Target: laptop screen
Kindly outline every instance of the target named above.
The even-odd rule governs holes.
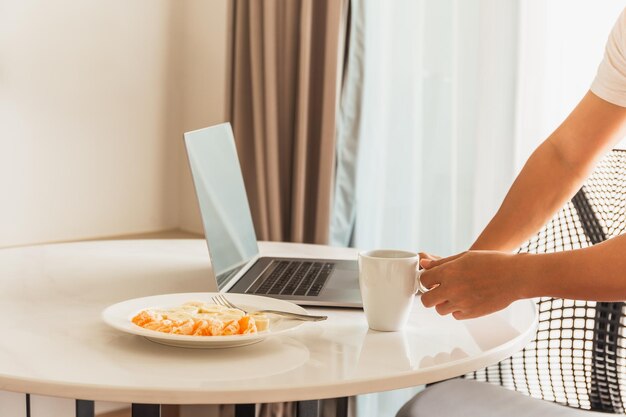
[[[185,141],[192,174],[199,204],[211,261],[218,286],[221,289],[235,272],[258,253],[257,242],[236,149],[233,134],[229,123],[185,133]]]

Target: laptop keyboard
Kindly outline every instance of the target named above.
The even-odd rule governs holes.
[[[309,296],[317,296],[320,292],[334,269],[334,263],[307,261],[293,261],[273,260],[263,273],[246,291],[246,293],[253,294],[271,294]]]

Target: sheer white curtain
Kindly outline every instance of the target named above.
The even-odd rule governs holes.
[[[624,4],[578,0],[398,0],[389,2],[353,0],[353,25],[338,128],[338,180],[331,237],[334,244],[350,244],[359,248],[389,247],[422,250],[444,255],[466,249],[495,212],[514,178],[530,153],[563,119],[588,89],[601,58],[607,36]],[[418,388],[358,397],[357,404],[358,416],[392,416]]]
[[[412,248],[444,254],[466,247],[479,228],[487,221],[509,185],[513,172],[513,151],[517,29],[517,2],[498,0],[397,0],[392,2],[354,1],[354,6],[361,9],[363,21],[360,83],[362,87],[360,106],[355,194],[356,208],[352,244],[360,248],[381,247]],[[352,109],[341,106],[344,113]],[[348,84],[351,67],[348,62]]]
[[[601,58],[607,36],[624,4],[583,0],[409,0],[385,2],[354,0],[352,38],[344,86],[338,132],[339,156],[337,191],[331,235],[333,244],[350,244],[361,248],[382,247],[410,248],[446,254],[465,249],[493,215],[510,184],[530,153],[563,119],[588,89]]]
[[[536,146],[559,125],[588,90],[603,56],[605,44],[614,23],[625,6],[626,2],[596,2],[585,0],[525,0],[520,3],[521,40],[519,47],[518,107],[516,153],[516,168],[519,169]]]

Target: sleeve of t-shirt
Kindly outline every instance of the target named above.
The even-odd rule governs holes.
[[[626,8],[621,14],[614,26],[612,30],[606,45],[604,57],[598,68],[597,74],[591,86],[591,91],[599,97],[609,102],[622,107],[626,107],[626,61],[624,37],[626,33]]]

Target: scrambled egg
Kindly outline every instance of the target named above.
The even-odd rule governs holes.
[[[219,336],[243,334],[251,334],[268,330],[269,326],[269,319],[263,313],[255,313],[247,314],[240,310],[228,308],[224,306],[199,302],[187,302],[181,306],[167,309],[144,309],[132,318],[133,323],[143,328],[171,334],[207,336]]]

